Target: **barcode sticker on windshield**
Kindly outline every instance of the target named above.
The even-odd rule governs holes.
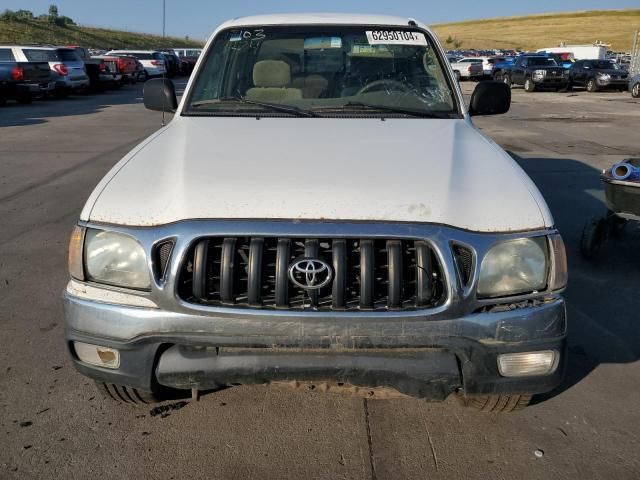
[[[394,31],[385,30],[381,31],[366,31],[367,38],[370,45],[383,44],[414,45],[427,46],[427,41],[425,36],[422,32],[402,31]]]

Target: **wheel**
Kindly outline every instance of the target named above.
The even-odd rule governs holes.
[[[463,406],[471,408],[481,412],[500,413],[521,410],[528,406],[532,397],[531,395],[496,395],[476,396],[466,397],[460,394],[459,399]]]
[[[592,78],[587,82],[586,89],[588,92],[593,93],[598,91],[598,87],[596,82],[595,79]]]
[[[503,81],[503,77],[501,73],[495,73],[493,77],[493,80],[496,81]]]
[[[606,241],[608,230],[607,220],[603,218],[594,218],[588,221],[583,230],[580,247],[581,253],[586,259],[595,259]]]
[[[526,92],[534,92],[536,88],[535,83],[529,78],[528,77],[525,81],[524,88]]]
[[[633,98],[640,98],[640,82],[637,82],[632,88],[631,93]]]
[[[153,393],[138,389],[115,384],[107,383],[96,381],[96,386],[103,396],[108,399],[120,403],[129,404],[135,406],[143,406],[160,402],[162,399],[157,395]]]
[[[512,87],[512,81],[509,75],[508,74],[504,74],[502,77],[502,81],[510,88]]]
[[[607,226],[607,234],[615,238],[621,238],[624,233],[628,220],[617,215],[611,211],[609,211],[606,218]]]

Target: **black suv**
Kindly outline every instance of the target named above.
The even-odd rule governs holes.
[[[512,65],[504,67],[502,78],[507,85],[523,85],[526,92],[532,92],[538,89],[549,89],[562,90],[568,87],[568,75],[565,69],[560,65],[551,57],[541,55],[539,56],[524,56],[518,57]]]
[[[586,87],[588,92],[594,92],[604,89],[617,89],[621,91],[626,91],[628,86],[628,72],[622,68],[619,64],[609,60],[578,60],[572,66],[569,73],[570,86],[579,86]]]

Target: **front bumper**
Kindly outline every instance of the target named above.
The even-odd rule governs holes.
[[[627,89],[628,87],[629,80],[625,78],[626,79],[615,79],[605,80],[596,78],[596,82],[599,88],[605,89],[609,88],[616,89]]]
[[[534,76],[533,80],[537,87],[544,88],[560,88],[568,86],[569,78],[567,77],[544,77],[541,79],[536,79]]]
[[[66,339],[73,363],[80,372],[97,380],[150,390],[157,384],[168,387],[208,389],[224,385],[289,380],[320,380],[341,382],[370,387],[386,386],[412,396],[440,400],[459,388],[467,395],[520,393],[531,394],[549,391],[561,382],[564,369],[567,327],[564,301],[557,296],[535,306],[472,314],[457,318],[392,315],[310,315],[300,314],[282,315],[277,312],[230,311],[201,314],[100,303],[79,298],[67,291],[65,295]],[[555,349],[560,355],[559,367],[550,375],[515,378],[500,377],[497,366],[497,354]],[[74,340],[120,350],[120,367],[114,370],[90,365],[80,361],[73,348]]]

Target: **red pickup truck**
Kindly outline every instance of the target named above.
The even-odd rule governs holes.
[[[117,62],[119,70],[122,75],[122,82],[123,84],[127,83],[134,84],[137,82],[137,62],[135,57],[126,55],[116,55],[112,54],[111,57],[117,57]]]

